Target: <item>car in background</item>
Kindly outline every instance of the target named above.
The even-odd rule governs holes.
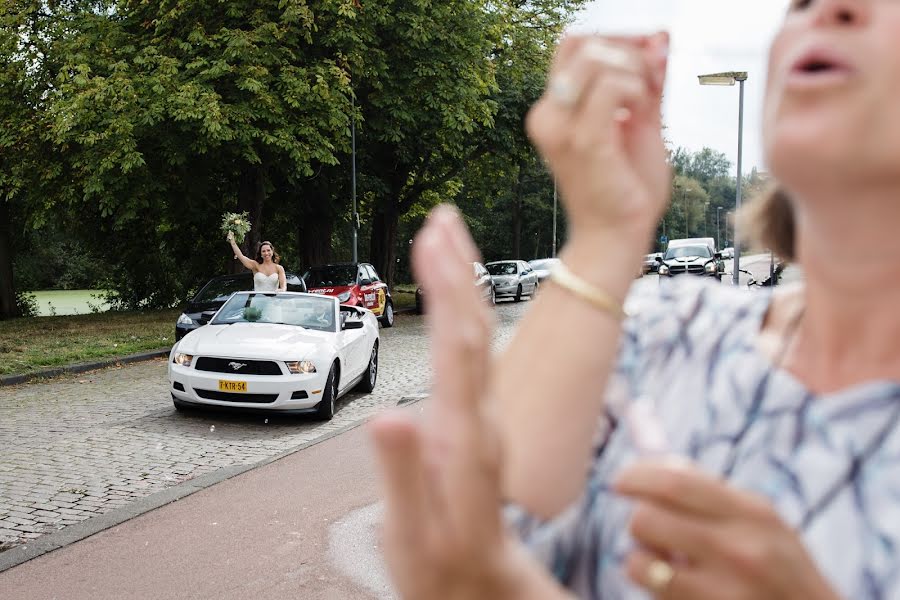
[[[235,292],[221,307],[206,326],[191,332],[173,346],[168,359],[168,376],[171,396],[176,409],[209,408],[284,414],[312,414],[321,419],[332,419],[338,398],[355,388],[367,393],[374,389],[377,379],[379,342],[379,327],[374,315],[365,308],[341,306],[335,297],[293,292]]]
[[[528,262],[528,263],[534,271],[537,276],[539,284],[542,284],[547,277],[549,277],[553,269],[557,265],[561,262],[559,258],[547,258],[543,259],[535,259]]]
[[[645,255],[642,265],[641,274],[644,275],[651,273],[655,273],[658,271],[659,263],[657,259],[663,257],[664,253],[659,252],[657,253],[652,253]]]
[[[733,247],[727,247],[722,249],[720,253],[722,259],[733,259],[735,251]]]
[[[382,281],[372,265],[368,263],[341,263],[313,266],[302,277],[310,293],[337,297],[342,305],[351,306],[359,306],[369,309],[378,319],[384,327],[392,327],[394,323],[394,312],[391,294],[386,283]]]
[[[253,290],[253,274],[248,271],[240,274],[218,276],[211,279],[191,298],[183,308],[183,313],[177,318],[175,337],[176,341],[180,340],[188,333],[206,324],[214,314],[228,299],[234,292]],[[286,272],[285,277],[288,291],[301,292],[308,291],[304,282],[299,276],[292,273]]]
[[[537,292],[539,284],[537,275],[530,265],[522,260],[491,261],[485,265],[492,278],[495,298],[512,296],[515,302],[520,301],[523,295],[533,296]]]
[[[714,277],[721,281],[724,264],[721,260],[721,255],[714,250],[714,241],[710,238],[689,238],[678,240],[671,240],[666,251],[662,257],[657,259],[658,265],[658,274],[663,277],[685,274]]]
[[[492,307],[496,302],[495,292],[492,279],[484,265],[478,262],[473,262],[473,282],[481,298]],[[422,288],[418,287],[415,293],[415,300],[416,312],[423,315],[425,311],[425,294]]]

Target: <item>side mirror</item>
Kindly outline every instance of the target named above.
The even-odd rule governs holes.
[[[721,252],[717,252],[715,253],[714,254],[714,258],[718,260],[721,260],[722,258]]]
[[[657,263],[661,264],[664,262],[662,257],[660,256],[656,256],[655,259]]]
[[[363,321],[359,320],[352,320],[348,319],[343,321],[341,328],[342,330],[346,330],[363,329],[364,325]]]

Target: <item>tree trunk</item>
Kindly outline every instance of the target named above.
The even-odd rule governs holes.
[[[241,249],[244,255],[252,259],[256,257],[257,246],[262,239],[261,230],[264,204],[266,199],[265,178],[262,167],[254,165],[246,167],[242,173],[239,186],[238,203],[238,212],[248,212],[252,228],[241,245]],[[231,273],[239,273],[244,271],[244,267],[237,261],[232,261],[231,268]]]
[[[13,275],[13,264],[12,245],[10,241],[11,233],[10,212],[8,202],[0,199],[0,320],[19,316],[18,313]]]
[[[331,261],[331,242],[334,226],[334,216],[330,210],[331,203],[327,188],[322,190],[311,190],[313,194],[306,203],[306,208],[299,217],[298,236],[299,264],[295,265],[299,276],[313,265],[326,264]]]
[[[522,242],[521,238],[523,215],[522,217],[523,191],[523,181],[526,169],[524,163],[520,163],[519,166],[513,206],[512,225],[513,229],[512,234],[512,254],[511,258],[516,259],[522,258]]]
[[[374,214],[370,242],[370,260],[378,273],[391,289],[394,285],[396,258],[396,245],[399,219],[398,208],[392,196],[381,201]]]

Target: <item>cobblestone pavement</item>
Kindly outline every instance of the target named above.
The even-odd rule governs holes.
[[[52,381],[0,388],[0,551],[106,512],[182,482],[227,466],[248,465],[285,452],[368,417],[396,403],[401,397],[426,391],[430,377],[428,338],[422,317],[398,314],[394,328],[381,330],[380,374],[373,394],[348,394],[338,403],[338,411],[331,422],[318,422],[305,418],[223,415],[211,413],[177,413],[171,403],[164,359],[64,377]],[[499,347],[510,338],[514,325],[530,303],[506,303],[498,304],[494,346]]]

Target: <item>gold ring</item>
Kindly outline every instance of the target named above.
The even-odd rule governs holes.
[[[557,103],[566,108],[571,108],[576,105],[580,95],[580,93],[571,77],[564,75],[558,75],[551,80],[548,89],[551,96]]]
[[[664,592],[675,576],[675,571],[671,564],[664,560],[660,559],[654,559],[647,568],[646,576],[649,587],[656,593]]]

